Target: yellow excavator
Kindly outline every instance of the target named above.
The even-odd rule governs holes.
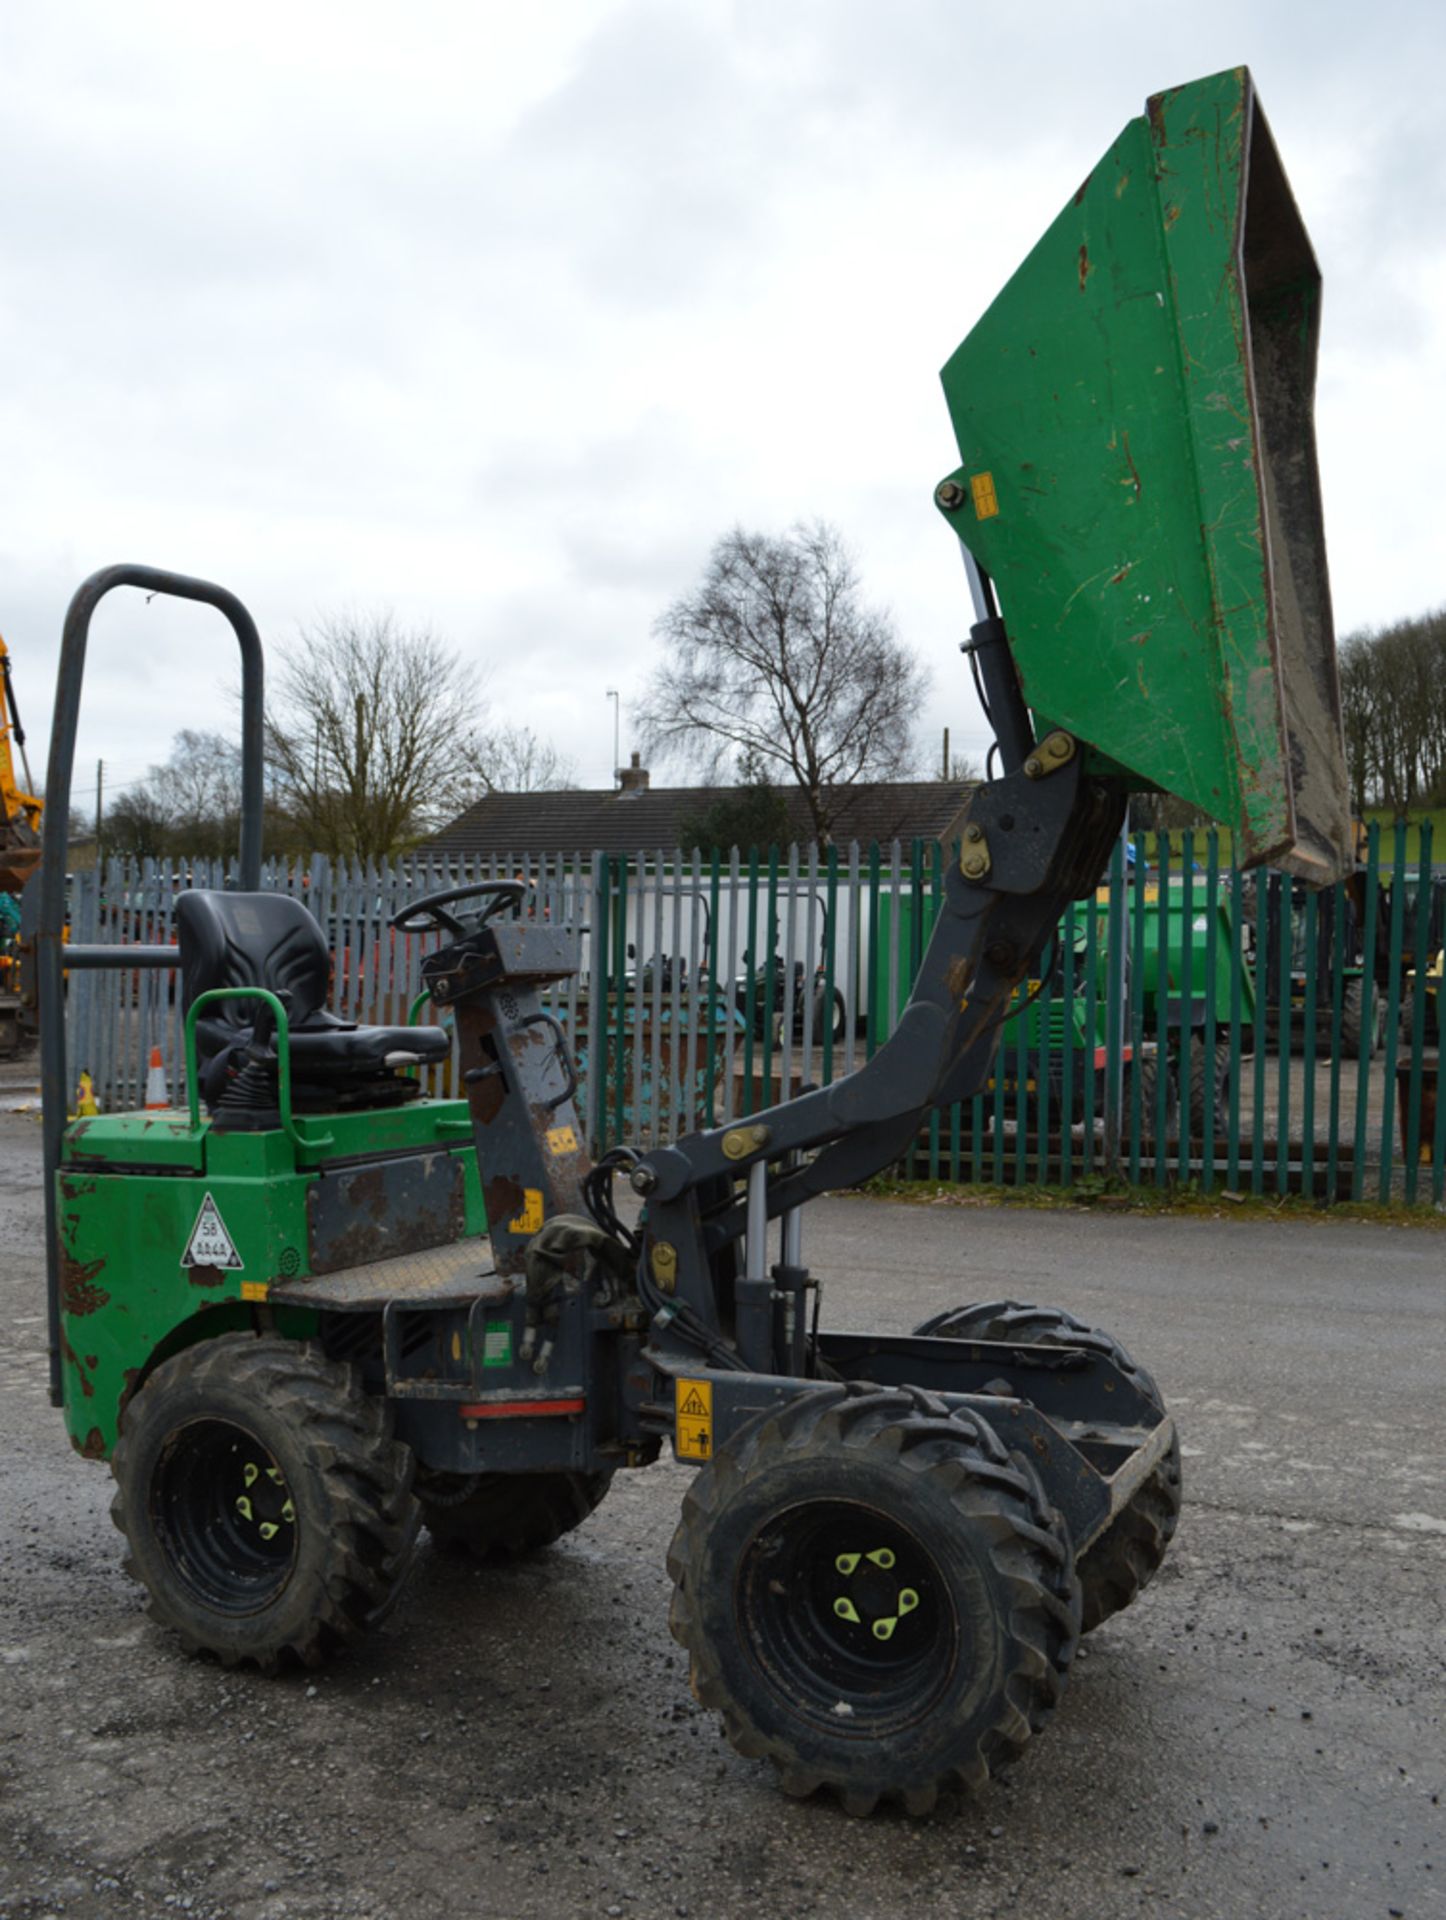
[[[18,1054],[26,1037],[22,1030],[17,943],[20,920],[18,896],[37,867],[41,856],[40,825],[44,802],[28,789],[33,785],[25,752],[25,737],[14,694],[9,650],[0,636],[0,671],[3,675],[4,698],[0,705],[0,1057]],[[19,752],[25,785],[22,789],[16,777],[12,739]]]

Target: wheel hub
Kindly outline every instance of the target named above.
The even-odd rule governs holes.
[[[150,1496],[155,1530],[177,1578],[205,1605],[227,1615],[248,1615],[272,1603],[291,1577],[297,1554],[298,1528],[295,1502],[281,1466],[255,1434],[225,1420],[201,1420],[180,1427],[170,1437],[157,1465]]]
[[[755,1664],[796,1710],[837,1730],[842,1718],[858,1733],[902,1729],[923,1717],[959,1659],[959,1628],[931,1555],[916,1537],[882,1513],[841,1501],[816,1501],[782,1513],[756,1535],[740,1566],[738,1598]]]
[[[891,1548],[879,1547],[870,1550],[845,1552],[835,1556],[835,1569],[847,1584],[833,1601],[834,1616],[853,1625],[867,1626],[877,1641],[890,1641],[901,1619],[920,1605],[917,1589],[903,1584],[894,1577],[898,1557]]]

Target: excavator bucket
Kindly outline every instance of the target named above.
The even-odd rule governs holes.
[[[1042,725],[1063,727],[1089,745],[1096,769],[1176,794],[1231,830],[1242,863],[1272,862],[1321,885],[1350,870],[1352,838],[1313,422],[1321,275],[1247,69],[1239,68],[1157,95],[1122,132],[944,368],[942,377],[963,464],[937,491],[941,511],[995,586],[1024,695]]]

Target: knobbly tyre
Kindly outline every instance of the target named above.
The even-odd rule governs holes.
[[[1059,1705],[1079,1636],[1130,1602],[1162,1563],[1180,1508],[1179,1442],[1157,1385],[1114,1338],[1059,1309],[1003,1300],[957,1308],[901,1339],[827,1328],[803,1253],[804,1204],[894,1162],[932,1108],[969,1097],[987,1081],[1002,1020],[1068,902],[1093,896],[1135,786],[1169,787],[1233,828],[1239,853],[1326,883],[1349,863],[1350,836],[1311,418],[1319,276],[1247,73],[1240,69],[1158,96],[1123,132],[943,372],[963,462],[934,495],[962,546],[977,617],[966,649],[998,741],[999,772],[977,793],[911,1000],[889,1039],[857,1073],[729,1127],[588,1160],[567,1039],[538,996],[577,964],[569,931],[523,915],[516,882],[419,899],[392,924],[442,935],[422,974],[434,1015],[452,1018],[466,1100],[424,1100],[406,1069],[445,1057],[450,1037],[437,1026],[356,1027],[326,1012],[326,941],[300,901],[260,891],[262,652],[245,607],[219,587],[142,567],[118,566],[85,582],[66,617],[49,773],[39,935],[53,1393],[80,1453],[112,1463],[116,1518],[156,1615],[188,1648],[266,1669],[321,1660],[384,1616],[402,1589],[419,1530],[479,1552],[529,1551],[565,1533],[667,1442],[698,1469],[670,1550],[673,1633],[689,1652],[694,1687],[743,1754],[772,1760],[788,1793],[830,1789],[856,1814],[891,1798],[918,1814],[1013,1759]],[[187,1110],[67,1120],[62,970],[173,964],[176,949],[85,947],[63,939],[64,872],[73,751],[88,627],[99,599],[120,585],[179,595],[221,610],[241,644],[244,793],[238,892],[181,894],[176,915],[185,998]],[[615,1209],[620,1173],[644,1203],[633,1227]]]

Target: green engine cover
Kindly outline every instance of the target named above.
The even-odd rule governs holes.
[[[1321,276],[1247,70],[1240,68],[1157,95],[1116,140],[944,368],[942,379],[963,463],[937,497],[952,527],[995,584],[1027,703],[1145,784],[1173,792],[1232,829],[1245,862],[1273,861],[1322,884],[1350,870],[1352,847],[1313,421]]]
[[[302,1122],[307,1132],[220,1133],[180,1112],[116,1114],[78,1120],[67,1129],[56,1179],[63,1405],[72,1444],[89,1458],[109,1458],[124,1402],[157,1361],[187,1345],[269,1315],[278,1332],[299,1337],[311,1331],[315,1317],[307,1307],[270,1305],[272,1287],[487,1231],[468,1103],[424,1100],[391,1111],[342,1113]]]

